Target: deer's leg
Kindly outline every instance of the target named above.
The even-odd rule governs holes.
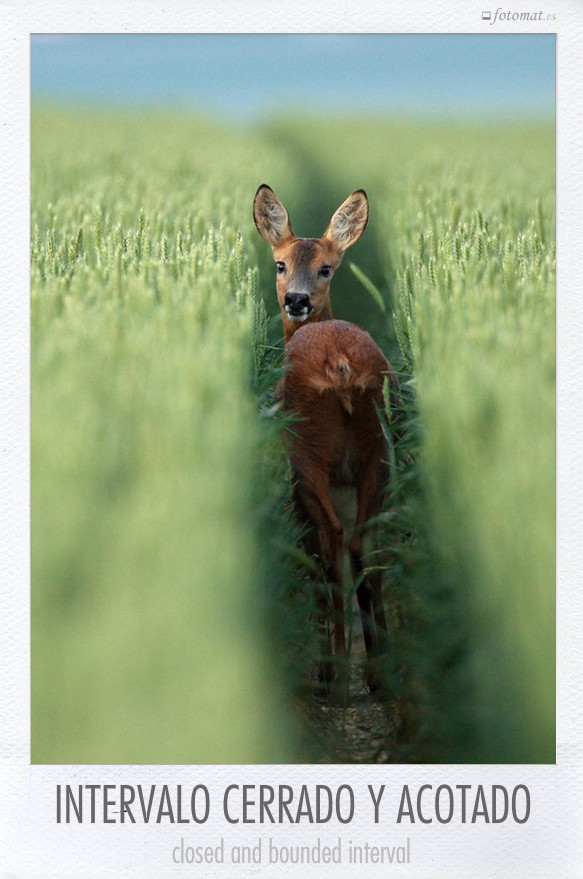
[[[301,541],[304,550],[309,557],[317,562],[322,572],[321,580],[314,584],[316,588],[315,593],[316,619],[318,646],[318,676],[321,684],[328,689],[333,679],[332,656],[332,646],[330,626],[330,602],[328,597],[325,564],[317,528],[308,515],[296,486],[293,488],[293,498],[296,514],[305,531]]]
[[[298,478],[295,491],[302,508],[317,530],[322,558],[322,564],[326,574],[326,579],[331,585],[333,644],[335,657],[342,663],[346,654],[344,622],[344,602],[343,553],[343,527],[332,506],[328,492],[328,479],[326,474],[312,473]]]

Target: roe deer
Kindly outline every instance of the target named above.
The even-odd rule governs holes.
[[[378,414],[384,410],[383,385],[387,376],[393,404],[398,401],[399,386],[390,364],[368,333],[351,323],[333,318],[330,300],[330,280],[346,249],[361,237],[368,220],[368,198],[363,190],[356,191],[338,208],[321,238],[299,238],[293,233],[287,211],[270,187],[262,184],[255,195],[253,214],[258,233],[272,246],[276,269],[276,283],[284,330],[286,371],[275,392],[284,411],[297,413],[298,419],[285,439],[294,481],[293,494],[296,511],[307,532],[302,541],[307,554],[319,558],[325,580],[331,588],[334,663],[332,659],[326,597],[319,598],[320,625],[325,639],[320,675],[324,685],[346,678],[346,645],[344,623],[344,547],[345,529],[353,571],[360,580],[357,590],[367,656],[367,680],[372,689],[379,684],[373,664],[383,650],[387,633],[379,570],[364,576],[363,539],[364,523],[380,513],[389,476],[388,447]],[[346,493],[352,495],[352,512],[346,517]]]

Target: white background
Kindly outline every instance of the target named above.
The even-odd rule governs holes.
[[[29,38],[31,32],[264,32],[276,28],[282,32],[516,32],[516,25],[482,23],[481,9],[496,9],[497,2],[410,2],[401,6],[381,0],[276,3],[266,0],[183,3],[139,0],[93,4],[0,0],[0,343],[1,592],[0,817],[0,879],[94,879],[98,877],[229,876],[379,876],[526,879],[576,879],[583,876],[581,674],[581,627],[582,450],[581,412],[583,408],[581,348],[583,326],[581,257],[583,224],[581,95],[583,80],[583,8],[578,0],[540,0],[536,10],[557,15],[553,26],[533,21],[525,26],[531,32],[557,31],[558,85],[558,557],[558,704],[557,763],[553,766],[31,766],[29,760],[29,272]],[[56,824],[55,785],[106,784],[181,784],[187,792],[196,784],[208,785],[213,811],[206,825]],[[349,825],[230,825],[222,818],[222,795],[228,784],[265,784],[351,786],[355,793],[355,817]],[[414,791],[422,784],[481,784],[528,785],[533,809],[527,824],[470,825],[455,819],[448,825],[396,824],[397,803],[404,783]],[[224,836],[226,851],[236,844],[256,845],[259,836],[278,845],[336,844],[340,835],[344,844],[404,845],[410,837],[411,863],[399,865],[270,867],[267,863],[247,866],[173,865],[172,851],[184,836],[187,845],[217,845]],[[367,784],[386,784],[379,825],[375,825]],[[514,0],[502,9],[534,12],[533,1]]]

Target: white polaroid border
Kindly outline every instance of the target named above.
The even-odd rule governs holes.
[[[0,145],[1,398],[0,403],[1,532],[0,539],[2,697],[0,704],[0,879],[94,879],[104,877],[219,876],[370,877],[396,874],[405,877],[575,879],[583,874],[583,807],[581,696],[581,627],[582,447],[583,382],[581,352],[583,324],[581,238],[583,223],[581,95],[583,80],[583,9],[577,0],[544,0],[543,11],[556,14],[554,25],[529,23],[529,31],[558,33],[558,129],[558,723],[557,765],[214,766],[31,766],[29,752],[29,244],[29,50],[31,33],[70,32],[270,32],[275,24],[279,32],[494,32],[481,12],[497,3],[426,0],[400,5],[382,0],[275,3],[271,0],[257,0],[244,6],[235,0],[206,0],[194,4],[149,0],[77,4],[73,1],[5,0],[0,6]],[[199,824],[57,823],[57,785],[124,783],[208,788],[211,805],[210,820]],[[516,791],[516,809],[524,809],[524,786],[531,796],[528,821],[474,826],[460,820],[448,824],[396,823],[399,801],[405,784],[415,796],[422,786],[495,785]],[[346,824],[336,818],[323,825],[262,825],[242,822],[242,785],[326,785],[339,794],[342,809],[349,808],[348,786],[354,795],[354,816]],[[330,849],[330,860],[316,865],[269,864],[268,853],[298,845]],[[348,865],[349,846],[366,844],[394,850],[392,864]],[[261,862],[240,866],[229,861],[234,846],[262,847]],[[208,847],[215,855],[206,863],[189,862],[190,852]],[[230,824],[223,809],[225,791],[231,784],[232,815],[240,821]],[[517,32],[516,24],[498,19],[495,33]],[[376,824],[373,796],[385,785]],[[509,10],[526,10],[525,0],[513,0]],[[341,844],[343,865],[334,863],[334,852]]]

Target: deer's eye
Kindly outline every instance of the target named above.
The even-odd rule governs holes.
[[[326,278],[330,276],[331,272],[331,266],[327,265],[323,265],[325,266],[322,266],[319,273],[321,276]]]
[[[277,274],[282,274],[285,272],[286,266],[284,262],[280,261],[276,262],[276,270]]]

